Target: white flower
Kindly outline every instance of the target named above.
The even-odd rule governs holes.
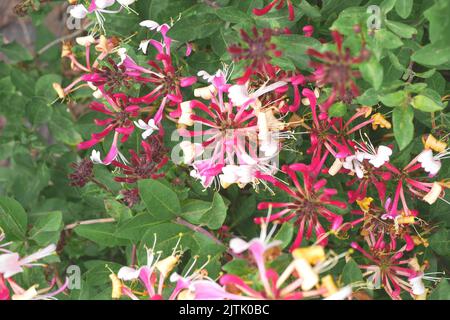
[[[364,159],[364,153],[357,151],[354,155],[346,157],[345,160],[342,165],[344,168],[349,170],[355,173],[360,180],[364,177],[364,172],[362,162]]]
[[[419,275],[419,276],[412,278],[408,280],[412,288],[412,291],[414,295],[420,295],[424,294],[426,290],[424,284],[422,280],[423,279],[423,275]]]
[[[45,248],[41,249],[30,255],[21,259],[18,253],[8,253],[0,255],[0,274],[3,274],[4,278],[8,278],[17,274],[23,272],[23,267],[28,267],[33,266],[32,262],[42,259],[54,253],[56,249],[56,245],[52,244]]]
[[[141,119],[140,119],[136,122],[135,120],[134,122],[135,126],[144,131],[142,134],[142,139],[147,139],[154,131],[159,129],[156,125],[154,119],[150,119],[147,124]]]
[[[185,101],[180,104],[181,111],[181,115],[178,121],[179,124],[187,125],[188,126],[192,126],[194,123],[192,119],[191,120],[191,116],[193,113],[191,106],[191,101]]]
[[[118,66],[122,65],[125,60],[127,57],[127,49],[122,47],[118,49],[117,52],[121,60],[119,64],[118,62]]]
[[[117,2],[121,5],[125,7],[127,7],[134,3],[137,0],[117,0]]]
[[[85,46],[85,47],[90,45],[94,43],[95,43],[95,38],[91,35],[83,37],[77,37],[76,40],[77,44],[82,45],[80,46]]]
[[[377,148],[377,152],[373,154],[367,153],[364,154],[365,159],[368,159],[371,164],[376,168],[380,168],[384,163],[389,161],[389,159],[392,154],[392,150],[388,147],[381,145]]]
[[[100,151],[98,151],[94,149],[91,154],[90,159],[94,164],[103,164],[103,161],[101,159],[101,155]]]
[[[430,191],[423,197],[423,200],[431,205],[431,204],[435,203],[441,194],[442,192],[442,187],[439,183],[435,182],[434,182],[432,187]]]
[[[228,93],[228,95],[234,105],[241,106],[243,105],[251,99],[249,94],[248,92],[247,85],[233,85],[229,88]]]
[[[72,7],[69,12],[71,16],[77,19],[84,19],[88,13],[88,11],[83,5],[79,4]]]
[[[184,158],[183,162],[186,164],[191,164],[192,162],[195,158],[203,153],[203,148],[201,144],[197,143],[192,143],[189,141],[184,141],[180,143],[180,148],[182,149],[183,153],[183,158]],[[191,174],[192,176],[192,171]]]
[[[194,89],[194,96],[196,97],[200,97],[205,100],[210,100],[215,93],[216,93],[216,89],[214,85],[210,85],[210,86],[198,88]]]
[[[440,154],[433,156],[433,153],[431,149],[427,149],[423,151],[422,151],[417,158],[417,161],[422,164],[421,165],[423,169],[431,175],[436,175],[439,171],[441,167]]]
[[[337,292],[331,295],[324,299],[325,300],[343,300],[349,297],[352,293],[352,289],[351,285],[348,285]]]
[[[148,28],[151,30],[159,29],[160,28],[160,24],[154,21],[150,20],[145,20],[141,22],[140,21],[140,26]]]
[[[244,105],[250,101],[255,101],[259,97],[263,95],[276,89],[286,85],[287,83],[283,81],[279,81],[267,86],[263,84],[259,89],[252,93],[249,93],[247,85],[232,85],[228,91],[228,95],[231,101],[236,105],[240,106]]]
[[[140,50],[145,54],[147,53],[148,47],[150,43],[150,40],[144,40],[140,42],[139,46],[139,50]]]

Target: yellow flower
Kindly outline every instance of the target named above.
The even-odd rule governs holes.
[[[303,259],[307,261],[309,263],[314,265],[325,260],[325,252],[323,247],[322,246],[314,245],[316,246],[312,246],[304,248],[299,248],[295,249],[292,253],[294,259]]]
[[[422,141],[424,145],[425,149],[430,149],[438,153],[445,151],[447,147],[447,143],[446,143],[443,141],[437,140],[433,135],[430,134],[422,136]]]
[[[371,203],[372,203],[374,199],[370,197],[367,197],[361,200],[356,200],[356,201],[358,205],[364,213],[367,213],[369,211]]]
[[[327,275],[321,279],[322,286],[327,290],[326,293],[323,294],[324,297],[327,297],[332,295],[339,291],[336,285],[332,276],[331,275]]]
[[[112,293],[111,295],[112,299],[120,299],[122,295],[122,289],[123,285],[119,278],[113,273],[111,273],[110,276],[109,276],[112,282]]]
[[[373,119],[372,127],[374,131],[375,130],[380,126],[382,128],[390,129],[392,126],[390,122],[386,120],[382,114],[381,113],[377,113],[373,115],[372,115],[371,119]]]

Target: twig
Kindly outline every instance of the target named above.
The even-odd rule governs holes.
[[[177,218],[176,218],[174,222],[178,224],[186,227],[192,230],[192,231],[200,233],[207,237],[216,243],[217,244],[226,247],[222,241],[221,241],[211,233],[208,231],[199,226],[194,225],[190,223],[179,217]],[[227,253],[233,256],[234,257],[238,257],[232,250],[228,249],[227,248]]]
[[[72,224],[67,225],[64,229],[65,230],[70,230],[75,228],[78,226],[83,225],[87,225],[103,223],[111,223],[117,221],[113,218],[104,218],[102,219],[97,219],[81,221],[76,222]]]
[[[88,28],[94,24],[94,22],[92,21],[82,28],[68,35],[66,35],[56,39],[49,43],[38,51],[37,54],[38,56],[41,55],[55,45],[66,40],[72,39],[72,38],[76,37],[81,34]]]

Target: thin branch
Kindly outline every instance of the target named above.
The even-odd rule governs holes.
[[[81,221],[76,222],[72,224],[67,225],[64,229],[65,230],[71,230],[81,225],[87,225],[105,223],[111,223],[117,221],[113,218],[104,218],[102,219],[97,219]]]
[[[49,43],[38,51],[37,54],[38,56],[41,55],[48,50],[59,43],[76,37],[80,35],[88,28],[94,24],[94,22],[92,21],[82,28],[68,35],[66,35],[56,39]]]
[[[226,247],[224,243],[221,241],[210,232],[206,230],[199,226],[194,225],[190,223],[179,217],[174,220],[174,222],[178,224],[186,227],[192,230],[192,231],[200,233],[207,237],[216,243],[217,244]],[[227,249],[227,253],[233,256],[234,257],[238,257],[231,249]]]

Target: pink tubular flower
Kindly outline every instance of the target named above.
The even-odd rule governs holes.
[[[193,132],[183,129],[179,130],[180,135],[187,138],[194,138],[194,143],[187,140],[180,143],[184,158],[184,163],[189,164],[193,167],[191,175],[200,180],[204,187],[210,187],[215,180],[219,180],[222,186],[226,188],[231,184],[236,183],[242,187],[249,183],[256,183],[255,174],[259,171],[270,173],[277,169],[271,163],[279,151],[279,139],[280,131],[284,129],[284,124],[276,119],[270,109],[254,108],[258,103],[258,97],[279,87],[284,86],[284,82],[275,83],[266,87],[262,87],[253,93],[248,93],[245,86],[231,86],[227,84],[225,75],[221,70],[211,77],[205,72],[199,73],[206,77],[212,85],[201,90],[208,90],[197,95],[212,101],[207,105],[197,100],[183,102],[181,106],[182,113],[178,121],[179,125],[191,126],[195,124]],[[229,102],[224,101],[224,94],[229,93]],[[201,126],[207,126],[206,130]]]
[[[311,61],[311,66],[315,69],[314,73],[311,77],[311,80],[316,82],[319,87],[329,84],[332,86],[332,91],[328,99],[322,107],[322,111],[326,112],[336,99],[350,104],[352,100],[359,95],[359,90],[354,81],[355,78],[359,77],[360,73],[352,68],[357,65],[367,60],[369,55],[369,51],[363,47],[358,57],[352,57],[348,48],[343,49],[342,45],[343,41],[341,34],[334,30],[332,35],[337,47],[337,52],[329,51],[322,53],[312,48],[308,49],[307,53],[321,61]]]
[[[403,212],[409,215],[411,211],[408,207],[405,191],[408,191],[413,197],[417,197],[426,202],[432,204],[440,198],[443,199],[443,194],[444,188],[448,187],[446,183],[443,183],[430,181],[430,177],[426,178],[420,177],[416,177],[419,170],[422,169],[422,165],[419,161],[421,154],[413,159],[404,168],[400,170],[390,163],[386,163],[385,166],[393,175],[393,180],[396,181],[396,186],[392,201],[386,202],[386,211],[387,209],[386,217],[394,218]],[[399,208],[401,202],[402,209]]]
[[[141,144],[143,151],[138,154],[133,150],[129,150],[131,157],[131,163],[127,164],[123,164],[114,160],[111,164],[118,168],[119,168],[123,171],[124,177],[118,176],[113,179],[118,182],[133,183],[141,179],[157,179],[163,177],[164,173],[159,172],[165,165],[168,162],[167,151],[164,147],[161,136],[152,136],[146,141],[142,141]]]
[[[99,154],[94,151],[93,155],[90,159],[95,163],[101,163],[108,165],[118,156],[118,147],[119,137],[121,143],[126,142],[134,130],[134,126],[132,120],[139,115],[140,109],[138,105],[129,105],[127,96],[123,94],[114,94],[110,96],[105,93],[105,97],[108,102],[109,108],[104,104],[97,102],[93,102],[88,106],[91,110],[99,112],[109,116],[109,118],[101,120],[95,119],[95,125],[106,127],[101,132],[93,134],[92,135],[91,139],[83,142],[78,145],[78,149],[82,150],[90,148],[102,141],[109,133],[114,132],[114,136],[112,145],[108,154],[104,160],[99,159]]]
[[[56,247],[54,244],[52,244],[43,249],[39,250],[33,254],[23,258],[20,258],[19,254],[5,249],[1,249],[3,247],[9,244],[9,243],[1,245],[0,250],[0,252],[6,252],[0,255],[0,274],[6,279],[11,277],[19,273],[23,272],[23,268],[27,266],[27,268],[41,265],[33,263],[36,261],[44,258],[55,253]]]
[[[110,279],[112,280],[112,299],[118,299],[124,295],[134,300],[139,300],[139,299],[135,292],[123,283],[125,282],[138,280],[145,289],[144,293],[140,293],[137,295],[147,296],[149,300],[163,300],[163,290],[166,280],[168,280],[171,273],[178,263],[181,256],[181,251],[177,248],[181,239],[181,235],[170,256],[163,259],[161,259],[162,252],[155,252],[156,240],[156,233],[153,248],[147,249],[147,264],[141,267],[137,268],[125,266],[120,269],[117,275],[113,271],[110,275]],[[175,295],[172,299],[176,297]]]
[[[263,223],[261,227],[261,236],[248,242],[238,238],[232,239],[230,243],[231,249],[238,254],[242,254],[247,250],[249,254],[249,259],[255,263],[257,268],[257,283],[250,284],[241,277],[231,274],[224,274],[219,281],[223,288],[213,283],[203,283],[202,297],[208,296],[217,299],[254,300],[296,300],[323,296],[331,298],[338,291],[331,276],[326,276],[320,281],[319,274],[334,265],[340,257],[338,256],[327,260],[322,246],[316,246],[299,249],[293,252],[293,261],[279,274],[274,270],[266,267],[272,256],[270,252],[277,249],[281,243],[280,241],[269,241],[276,227],[267,232],[267,224]],[[352,291],[341,297],[344,298]]]
[[[360,246],[356,242],[352,242],[351,246],[363,254],[365,258],[369,259],[373,264],[362,265],[358,266],[365,271],[366,269],[365,276],[369,276],[368,280],[375,288],[379,288],[382,285],[387,294],[394,300],[401,300],[400,296],[402,289],[412,295],[413,293],[411,286],[411,284],[407,281],[418,276],[418,272],[409,266],[411,259],[403,259],[404,248],[397,251],[380,239],[376,239],[374,243],[370,239],[368,243],[370,251],[366,251]]]
[[[419,212],[415,211],[411,211],[409,215],[405,214],[399,215],[394,219],[390,218],[385,218],[385,209],[372,204],[373,200],[372,198],[365,198],[361,200],[357,200],[358,205],[360,206],[361,210],[352,210],[351,213],[360,217],[353,221],[347,224],[347,226],[355,227],[357,225],[361,224],[360,229],[360,233],[366,240],[369,243],[385,242],[386,246],[394,251],[397,246],[398,240],[403,240],[405,243],[405,250],[410,251],[415,247],[415,243],[413,239],[413,234],[418,232],[417,230],[418,226],[416,218]],[[342,229],[347,229],[344,225]]]
[[[288,8],[289,14],[289,20],[294,21],[295,17],[294,7],[291,0],[272,0],[269,4],[262,8],[255,8],[253,9],[253,13],[258,16],[261,16],[266,14],[270,11],[275,7],[276,10],[280,10],[286,3]]]
[[[324,113],[317,115],[317,98],[312,90],[308,89],[303,89],[302,94],[308,99],[312,114],[312,124],[308,125],[302,122],[302,126],[310,133],[311,145],[307,152],[315,157],[319,157],[323,154],[331,154],[334,158],[343,159],[353,154],[355,148],[355,144],[352,140],[352,135],[363,127],[373,123],[373,119],[366,120],[360,123],[354,124],[355,120],[366,117],[370,114],[370,108],[361,108],[355,112],[355,114],[345,121],[341,117],[331,119]]]
[[[277,68],[270,63],[272,56],[277,57],[281,56],[282,52],[276,49],[276,45],[271,42],[271,37],[279,34],[282,32],[266,28],[259,32],[255,26],[252,30],[252,37],[245,31],[241,29],[241,37],[245,44],[244,45],[236,44],[230,46],[228,50],[233,60],[237,62],[240,61],[245,61],[249,64],[246,68],[244,75],[238,80],[238,84],[245,84],[253,74],[258,73],[264,74],[267,78],[271,78],[275,77]]]
[[[290,196],[289,202],[263,202],[258,205],[258,210],[265,210],[271,208],[282,210],[270,216],[269,221],[285,222],[294,219],[299,229],[291,250],[300,247],[306,231],[306,238],[310,239],[314,230],[318,242],[322,245],[326,245],[328,241],[326,233],[319,218],[320,217],[324,218],[331,226],[331,230],[335,231],[341,226],[343,219],[340,215],[333,213],[329,208],[330,206],[343,209],[347,207],[346,203],[331,198],[338,193],[336,189],[325,188],[326,183],[326,179],[318,179],[318,175],[323,165],[325,157],[321,159],[314,159],[310,165],[300,164],[287,165],[283,166],[282,171],[286,173],[294,184],[294,188],[290,187],[270,176],[259,174],[258,178],[269,182]],[[297,171],[304,177],[301,185],[297,176]],[[256,218],[256,223],[261,223],[265,221],[264,218]]]
[[[63,45],[62,56],[70,60],[72,70],[85,73],[76,79],[66,87],[62,88],[58,83],[54,83],[53,86],[59,97],[62,99],[66,98],[72,92],[82,87],[89,87],[94,91],[93,95],[98,98],[102,96],[102,92],[96,87],[100,87],[106,91],[122,85],[126,86],[135,74],[127,74],[124,69],[115,63],[109,56],[115,51],[119,41],[115,37],[107,38],[102,35],[98,38],[95,38],[91,36],[80,37],[76,39],[77,44],[85,48],[85,63],[79,61],[73,52],[70,44],[66,43]],[[94,60],[91,59],[92,48],[95,48],[96,56]],[[100,67],[100,63],[108,58],[108,65]]]
[[[144,68],[139,66],[129,57],[125,55],[123,57],[123,65],[131,72],[140,72],[145,82],[150,84],[154,87],[151,92],[144,96],[137,98],[131,98],[131,102],[150,104],[160,99],[160,105],[154,117],[155,124],[159,125],[163,117],[163,112],[166,106],[176,106],[176,110],[169,114],[173,117],[179,117],[181,113],[180,104],[183,100],[181,88],[192,86],[197,80],[195,76],[182,77],[177,69],[174,65],[172,60],[171,49],[172,39],[166,35],[170,28],[168,24],[159,25],[154,22],[150,25],[156,24],[158,32],[162,35],[163,41],[159,42],[153,39],[146,41],[147,45],[150,44],[157,50],[156,59],[148,61],[149,67]],[[143,24],[143,26],[149,27],[150,20]],[[141,48],[144,49],[141,43]]]

